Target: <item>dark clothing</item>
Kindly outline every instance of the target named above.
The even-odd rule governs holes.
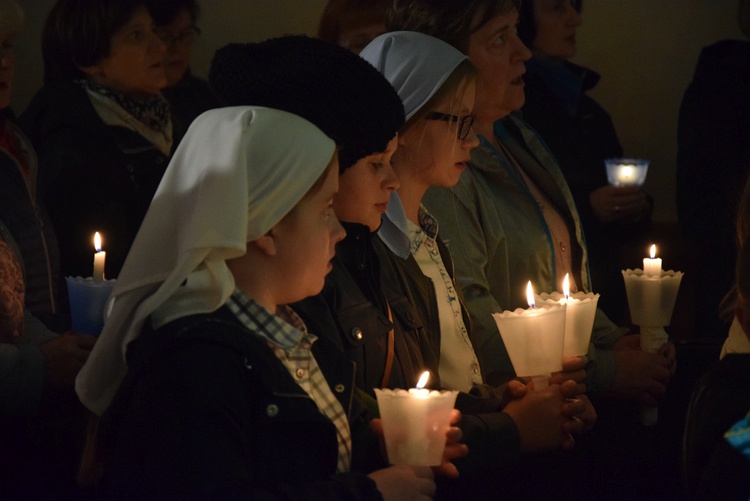
[[[568,62],[553,62],[538,56],[529,61],[524,79],[526,100],[522,110],[524,120],[538,132],[557,160],[568,184],[580,216],[589,253],[589,265],[594,292],[600,293],[599,306],[618,325],[622,324],[627,301],[620,270],[634,265],[630,256],[642,256],[651,222],[647,219],[634,223],[602,223],[595,217],[589,198],[591,192],[608,184],[604,159],[623,157],[623,151],[610,116],[587,92],[594,88],[601,77],[595,72]]]
[[[163,89],[162,94],[170,104],[173,127],[173,151],[176,149],[194,119],[207,110],[222,107],[221,103],[210,88],[208,82],[193,75],[188,70],[181,80],[173,86]]]
[[[743,457],[738,457],[722,436],[734,424],[746,416],[750,410],[750,354],[728,354],[696,383],[690,400],[685,428],[683,457],[684,477],[688,494],[699,499],[741,499],[746,500],[750,498],[750,461]]]
[[[337,474],[337,436],[334,424],[319,411],[315,403],[295,381],[261,336],[248,330],[224,307],[211,314],[183,317],[152,332],[145,332],[128,349],[128,373],[110,408],[103,417],[101,438],[110,461],[106,469],[104,494],[107,499],[382,499],[374,483],[362,473]],[[352,364],[323,337],[314,342],[312,352],[336,398],[347,412],[352,434],[352,471],[368,472],[385,466],[380,458],[378,442],[366,423],[366,409],[354,395]]]
[[[382,260],[379,256],[388,251],[383,244],[365,225],[342,223],[347,232],[346,238],[337,245],[332,272],[328,275],[323,293],[291,306],[301,316],[310,330],[322,337],[329,333],[356,365],[356,387],[371,395],[374,388],[380,388],[385,365],[387,334],[392,325],[395,329],[393,370],[387,386],[391,388],[412,388],[423,370],[431,370],[430,386],[439,388],[437,359],[423,327],[422,319],[405,291],[382,277],[394,276],[393,263],[390,259]],[[463,432],[463,440],[470,448],[469,457],[455,462],[463,474],[471,471],[474,475],[482,475],[486,468],[494,472],[498,467],[516,462],[521,454],[517,429],[510,416],[502,412],[502,404],[498,398],[482,398],[460,392],[455,406],[465,415],[459,425]],[[386,297],[392,311],[393,323],[388,320]]]
[[[333,267],[326,280],[322,293],[291,306],[301,316],[311,331],[332,337],[350,359],[356,363],[356,386],[372,395],[374,388],[381,388],[386,361],[389,330],[394,329],[394,359],[391,374],[386,386],[390,388],[412,388],[424,370],[431,370],[431,380],[427,385],[436,388],[440,387],[437,366],[437,357],[422,353],[422,347],[427,346],[426,334],[418,312],[399,289],[385,289],[381,282],[381,263],[372,245],[378,241],[366,226],[352,223],[342,223],[347,233],[346,238],[337,244]],[[390,306],[392,322],[389,318],[388,305]]]
[[[735,224],[738,204],[750,167],[750,76],[750,41],[725,40],[703,48],[692,81],[685,92],[679,114],[676,192],[679,221],[683,234],[692,246],[695,258],[694,281],[700,293],[696,297],[696,335],[700,337],[724,338],[730,323],[719,320],[719,303],[733,285],[735,260],[737,251]]]
[[[439,362],[441,350],[441,338],[440,321],[435,287],[432,280],[425,276],[411,252],[407,258],[403,259],[388,249],[387,245],[380,239],[376,239],[375,248],[381,262],[389,264],[383,267],[383,280],[386,284],[386,288],[404,291],[407,295],[410,304],[414,305],[422,323],[425,327],[425,331],[430,353],[433,353]],[[438,235],[435,240],[443,263],[452,281],[461,305],[462,318],[470,339],[472,346],[477,346],[471,326],[470,316],[464,304],[461,289],[455,279],[455,271],[453,261],[449,250]]]
[[[40,165],[39,190],[44,196],[60,245],[61,269],[64,276],[91,276],[93,262],[93,237],[96,230],[102,233],[104,249],[107,253],[105,273],[108,279],[117,277],[170,159],[139,134],[123,127],[105,125],[94,109],[84,89],[74,83],[45,84],[34,97],[26,110],[20,117],[20,123],[36,148]]]
[[[38,171],[36,155],[31,147],[31,143],[12,121],[0,119],[0,127],[6,127],[9,134],[14,135],[22,148],[27,149],[24,161],[28,168],[28,178],[24,177],[19,161],[7,148],[0,148],[0,219],[5,223],[19,248],[25,277],[25,307],[32,314],[44,322],[50,329],[59,330],[65,323],[60,324],[57,315],[60,311],[58,303],[58,290],[60,286],[60,268],[58,244],[51,220],[36,189]]]

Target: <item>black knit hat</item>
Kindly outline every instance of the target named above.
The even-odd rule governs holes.
[[[209,73],[209,81],[215,93],[229,106],[252,105],[274,108],[293,113],[313,123],[336,142],[339,147],[340,173],[360,159],[376,152],[382,152],[404,123],[404,108],[399,96],[389,82],[370,64],[349,51],[329,42],[304,36],[284,36],[259,43],[231,44],[216,50]]]

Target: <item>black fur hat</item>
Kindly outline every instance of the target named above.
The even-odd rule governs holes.
[[[404,123],[404,108],[399,96],[389,82],[370,64],[356,55],[332,43],[309,37],[296,35],[271,39],[260,43],[230,44],[218,50],[214,55],[209,73],[209,81],[215,93],[229,106],[252,105],[269,107],[293,113],[310,121],[336,142],[339,147],[340,173],[363,157],[383,151]]]

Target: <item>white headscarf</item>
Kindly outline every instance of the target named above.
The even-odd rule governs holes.
[[[446,42],[418,32],[396,31],[380,35],[367,45],[359,55],[377,68],[395,88],[404,105],[407,121],[440,89],[445,81],[456,68],[467,56]]]
[[[234,289],[234,279],[225,262],[246,253],[246,243],[264,235],[290,211],[323,173],[333,157],[335,144],[316,127],[296,115],[268,108],[242,106],[208,111],[194,121],[171,160],[122,269],[113,292],[112,308],[100,337],[76,380],[76,390],[81,400],[92,412],[101,415],[109,405],[126,372],[125,357],[127,345],[139,335],[145,320],[152,314],[154,328],[186,315],[214,311],[224,304]]]

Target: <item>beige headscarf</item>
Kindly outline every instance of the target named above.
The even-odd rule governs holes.
[[[171,160],[122,269],[113,293],[112,308],[98,342],[76,380],[76,390],[82,402],[95,414],[101,415],[109,405],[126,372],[125,357],[127,345],[138,336],[146,319],[151,316],[155,328],[183,316],[214,311],[224,304],[234,289],[234,279],[224,261],[246,253],[246,243],[264,235],[291,210],[322,174],[333,157],[335,143],[309,122],[290,113],[267,108],[242,106],[208,111],[194,121]]]

